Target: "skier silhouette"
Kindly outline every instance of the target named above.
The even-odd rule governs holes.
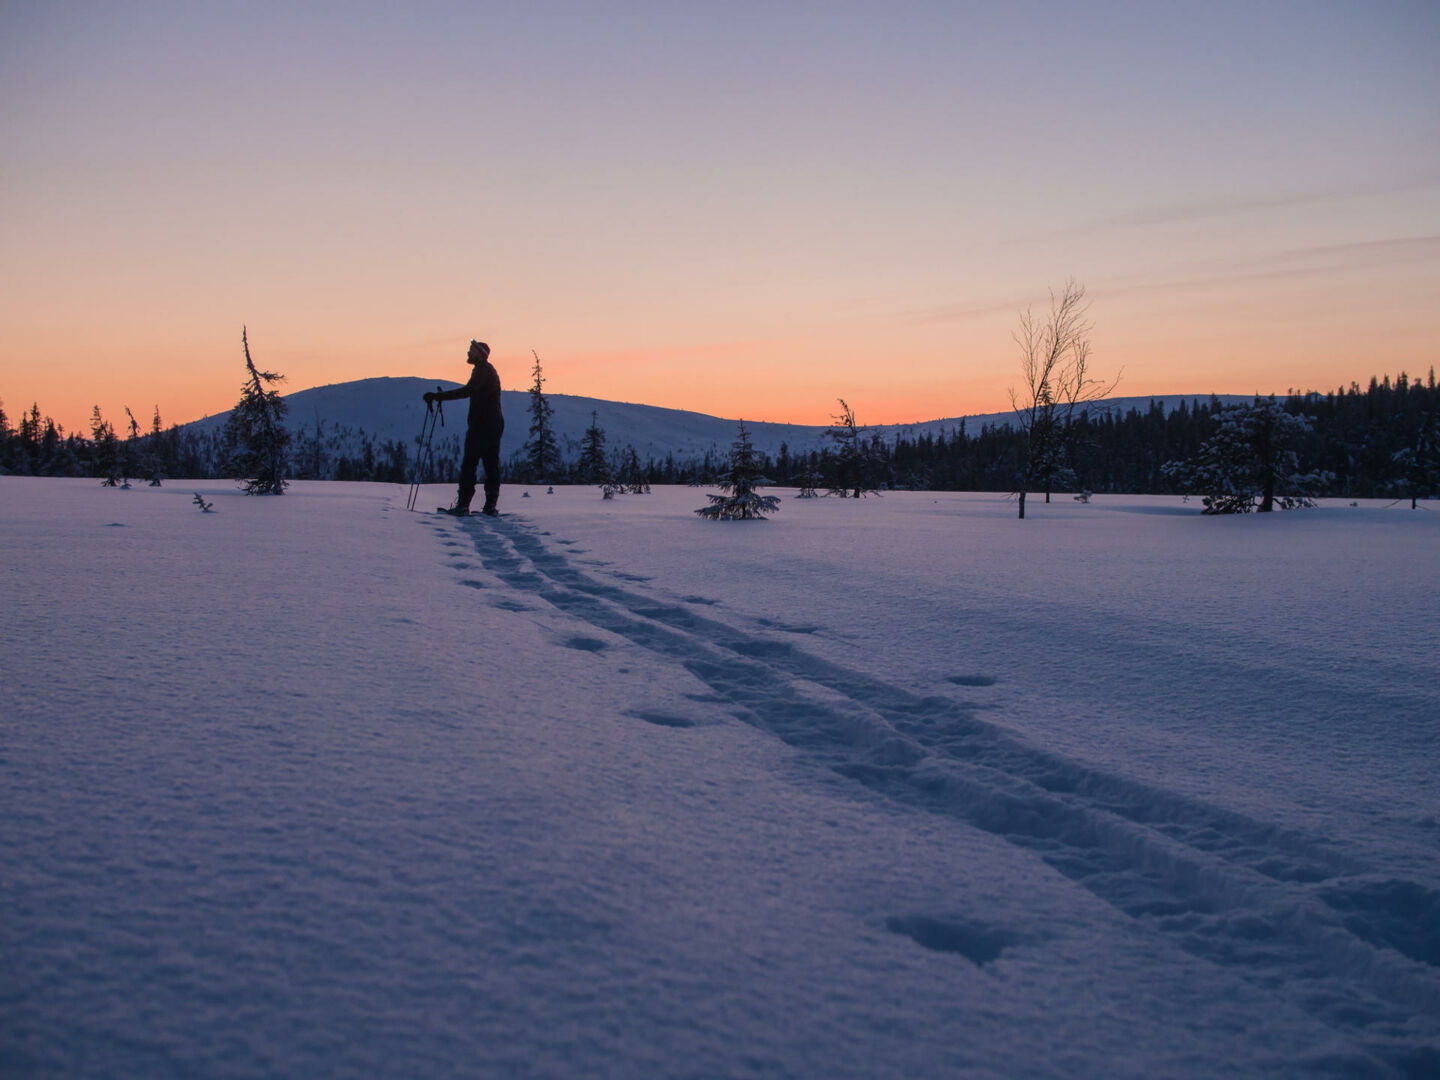
[[[475,368],[466,384],[453,390],[423,394],[426,404],[469,397],[468,424],[456,503],[444,512],[462,516],[467,513],[476,488],[477,467],[483,462],[485,472],[483,513],[495,517],[500,484],[500,442],[504,427],[501,405],[501,386],[497,371],[489,362],[490,347],[486,343],[471,340],[467,360]]]

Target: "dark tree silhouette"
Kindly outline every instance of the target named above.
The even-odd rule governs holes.
[[[124,481],[121,446],[112,426],[104,420],[99,405],[94,405],[92,412],[91,427],[94,456],[95,470],[102,478],[102,486],[111,487],[119,487]]]
[[[530,436],[525,448],[527,465],[533,480],[537,482],[547,482],[556,478],[563,466],[557,440],[553,428],[553,409],[543,392],[544,381],[540,359],[537,352],[532,349],[535,362],[532,372],[534,380],[529,390],[530,400],[529,407],[531,422],[529,432]]]
[[[868,491],[877,490],[870,472],[870,461],[866,446],[861,436],[865,429],[857,424],[853,410],[844,399],[840,397],[841,412],[833,416],[834,424],[824,433],[833,443],[833,455],[828,458],[827,494],[838,495],[843,498],[849,496],[859,499]]]
[[[1403,497],[1409,499],[1411,509],[1417,509],[1419,499],[1433,497],[1440,493],[1440,412],[1433,404],[1424,416],[1413,445],[1396,450],[1392,456],[1396,476],[1390,487]]]
[[[1276,400],[1256,398],[1253,404],[1232,406],[1221,413],[1215,433],[1201,445],[1195,456],[1183,462],[1168,463],[1165,469],[1188,493],[1200,493],[1206,514],[1249,513],[1259,499],[1259,512],[1313,506],[1312,493],[1328,479],[1325,473],[1301,473],[1298,455],[1292,447],[1310,428],[1309,418],[1289,413]]]
[[[581,482],[589,484],[609,485],[611,480],[611,472],[605,449],[606,437],[605,430],[598,425],[598,413],[592,410],[592,422],[584,434],[581,452],[577,466],[578,477]]]
[[[1021,350],[1021,387],[1010,389],[1010,397],[1022,438],[1018,484],[1018,517],[1024,520],[1027,491],[1033,487],[1042,487],[1048,504],[1055,481],[1063,472],[1076,406],[1108,396],[1118,384],[1118,379],[1107,383],[1091,378],[1088,370],[1091,324],[1086,318],[1085,289],[1071,279],[1058,298],[1052,291],[1049,315],[1038,319],[1030,308],[1021,313],[1020,329],[1013,336]]]
[[[277,389],[267,389],[267,384],[283,381],[283,375],[257,369],[249,355],[247,330],[242,327],[242,343],[248,375],[240,399],[228,419],[224,434],[230,476],[244,481],[242,488],[248,494],[283,494],[286,484],[287,455],[290,435],[284,423],[286,404]]]

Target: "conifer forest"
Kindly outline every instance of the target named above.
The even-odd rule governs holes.
[[[1285,412],[1302,419],[1289,449],[1314,483],[1308,494],[1329,497],[1426,497],[1435,495],[1440,394],[1432,367],[1426,380],[1386,376],[1326,393],[1292,394],[1276,401]],[[947,432],[910,438],[855,430],[853,439],[829,439],[823,448],[793,452],[783,444],[776,456],[754,452],[761,474],[776,486],[823,487],[835,494],[858,490],[1015,491],[1028,453],[1023,430],[1007,424],[986,424],[974,430],[962,422]],[[0,474],[95,477],[108,484],[163,482],[166,477],[243,479],[249,470],[232,431],[199,432],[184,426],[162,427],[158,409],[147,431],[132,418],[119,433],[96,405],[89,433],[64,431],[35,404],[12,420],[0,399]],[[1184,402],[1168,413],[1159,402],[1119,414],[1097,408],[1080,412],[1055,438],[1043,491],[1148,494],[1184,494],[1183,471],[1175,465],[1194,457],[1221,426],[1222,404],[1214,399],[1194,405]],[[415,477],[416,447],[399,441],[363,439],[346,454],[328,449],[322,430],[296,432],[288,448],[288,476],[293,479],[349,480],[408,483]],[[566,461],[547,446],[541,455],[518,437],[507,447],[506,480],[511,483],[589,483],[596,474],[595,449]],[[726,453],[682,459],[670,455],[637,463],[644,483],[714,483],[729,467]],[[418,479],[429,484],[453,480],[459,463],[446,455],[435,455]],[[618,440],[612,444],[609,474],[634,473],[638,467],[633,448]]]

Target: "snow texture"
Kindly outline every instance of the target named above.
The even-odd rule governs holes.
[[[790,500],[769,528],[720,528],[695,518],[693,488],[603,502],[592,488],[505,489],[501,519],[406,513],[404,487],[297,482],[283,498],[247,498],[222,482],[109,491],[94,481],[0,477],[0,559],[6,583],[0,718],[0,1076],[973,1077],[1440,1076],[1440,822],[1434,780],[1440,713],[1434,648],[1440,625],[1428,571],[1440,546],[1440,516],[1371,503],[1217,520],[1166,497],[1037,504],[1023,523],[1003,497],[895,492],[877,500]]]

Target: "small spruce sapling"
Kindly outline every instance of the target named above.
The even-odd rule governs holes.
[[[633,445],[627,445],[626,450],[622,453],[619,472],[619,482],[624,492],[632,494],[649,494],[651,489],[643,468],[638,458],[638,454]]]
[[[816,466],[815,458],[812,454],[804,468],[796,473],[795,478],[799,491],[795,497],[803,499],[815,498],[819,496],[819,489],[824,483],[823,475]]]
[[[741,420],[737,439],[732,445],[729,460],[729,470],[720,483],[723,495],[707,495],[711,505],[697,509],[696,514],[710,520],[764,520],[766,514],[780,510],[780,502],[777,497],[759,494],[755,489],[768,481],[760,474],[759,466],[745,426]]]
[[[193,504],[197,505],[202,512],[208,513],[213,511],[213,503],[204,500],[200,493],[194,493]]]
[[[580,480],[585,483],[595,484],[601,487],[604,498],[611,499],[619,489],[613,477],[611,467],[605,452],[606,433],[598,423],[598,413],[592,410],[592,422],[584,435],[581,452],[577,466]]]

